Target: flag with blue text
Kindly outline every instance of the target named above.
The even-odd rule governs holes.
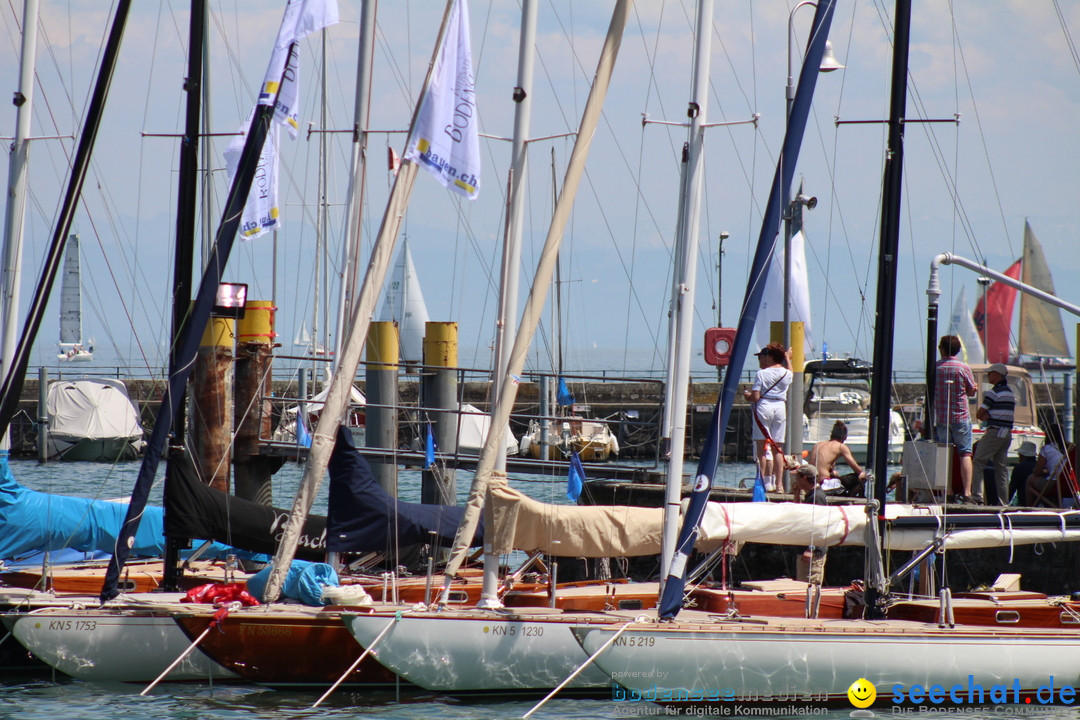
[[[275,43],[271,59],[264,78],[258,101],[261,105],[273,105],[275,121],[286,126],[292,139],[297,139],[299,126],[298,109],[299,83],[299,40],[330,25],[338,23],[338,11],[337,0],[289,0]]]
[[[278,144],[280,135],[276,124],[272,124],[262,148],[255,177],[242,213],[239,231],[242,240],[252,240],[279,227],[280,210],[278,203],[278,185],[279,163]],[[247,119],[238,136],[234,137],[224,152],[226,167],[230,185],[237,169],[253,113]]]
[[[443,185],[471,199],[476,199],[480,188],[480,159],[474,79],[472,66],[468,8],[465,0],[454,0],[429,85],[421,103],[415,126],[406,145],[405,158],[418,163],[429,171]]]

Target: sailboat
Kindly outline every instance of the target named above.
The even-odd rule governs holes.
[[[916,517],[887,521],[886,484],[888,386],[876,384],[871,406],[872,432],[869,464],[876,474],[866,527],[866,620],[838,620],[771,618],[719,618],[692,611],[676,618],[682,606],[681,577],[669,577],[668,589],[678,579],[670,604],[661,604],[660,621],[645,617],[623,628],[620,637],[610,628],[580,627],[575,632],[584,650],[595,657],[595,664],[627,690],[625,698],[654,700],[664,704],[701,703],[775,704],[796,702],[802,708],[849,702],[862,709],[874,703],[918,704],[927,697],[906,690],[943,688],[953,703],[984,704],[991,685],[1000,693],[991,702],[1021,702],[1038,692],[1041,703],[1048,689],[1053,699],[1055,684],[1075,685],[1080,654],[1080,626],[1044,630],[1018,627],[955,626],[947,611],[948,591],[942,593],[942,621],[933,624],[883,619],[884,603],[891,581],[885,578],[879,548],[888,545],[896,528],[925,522]],[[891,326],[895,313],[897,245],[899,239],[903,157],[903,123],[906,107],[911,0],[897,0],[894,18],[892,86],[882,214],[875,369],[887,378],[892,367],[892,334],[880,331]],[[999,533],[1003,542],[1011,542],[1013,528],[1007,515],[974,519],[979,533]],[[946,522],[923,553],[950,546],[951,532]],[[719,402],[709,442],[723,438],[725,405]],[[682,534],[691,543],[697,533],[699,518],[690,512]],[[747,313],[756,313],[752,276],[744,306]],[[703,451],[702,469],[706,493],[711,471]],[[1072,513],[1061,513],[1055,521],[1064,529]],[[730,373],[737,374],[742,355],[738,351]],[[936,298],[932,297],[930,319],[936,322]],[[753,272],[761,272],[756,257]],[[985,528],[988,519],[997,527]],[[999,695],[1007,686],[1007,699]]]
[[[81,261],[78,233],[72,233],[68,238],[62,278],[60,318],[60,336],[58,360],[65,362],[87,362],[93,360],[93,345],[84,346],[82,332],[81,269]]]
[[[1049,369],[1066,370],[1075,368],[1075,361],[1069,349],[1060,311],[1041,300],[1022,293],[1019,301],[1018,341],[1015,347],[1010,342],[1017,290],[999,280],[989,285],[984,295],[976,305],[972,318],[984,343],[986,363],[1000,362],[1032,369]],[[1055,294],[1052,276],[1041,245],[1029,223],[1025,221],[1022,257],[1011,264],[1004,274],[1052,295]]]
[[[416,271],[408,240],[405,238],[387,286],[383,304],[379,317],[379,321],[392,321],[398,324],[400,360],[404,363],[418,364],[423,362],[423,341],[426,324],[430,318]]]

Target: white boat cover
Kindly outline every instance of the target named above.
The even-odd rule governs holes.
[[[88,378],[88,379],[56,381],[49,386],[46,407],[49,419],[49,433],[53,436],[62,438],[99,440],[119,438],[137,440],[142,438],[143,430],[140,424],[138,411],[132,402],[123,381],[107,378]]]
[[[458,452],[470,454],[478,454],[486,439],[491,421],[490,415],[483,412],[478,408],[467,403],[461,406],[458,436]],[[518,450],[518,441],[512,433],[508,422],[502,437],[508,454],[513,456]]]

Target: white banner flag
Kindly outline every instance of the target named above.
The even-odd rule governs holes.
[[[295,140],[298,136],[299,40],[338,21],[338,8],[336,0],[289,0],[264,80],[258,102],[263,105],[275,105],[274,119],[289,129],[290,137]]]
[[[808,280],[808,270],[805,257],[805,235],[801,230],[792,236],[790,243],[791,251],[790,306],[789,317],[791,322],[804,322],[805,352],[809,357],[813,347]],[[783,321],[784,249],[779,243],[771,261],[757,321],[757,332],[759,343],[763,346],[770,342],[771,321]]]
[[[472,67],[468,9],[465,0],[456,0],[451,10],[442,44],[426,95],[422,99],[417,122],[406,149],[405,158],[418,163],[434,175],[440,183],[472,199],[477,197],[480,186],[480,163],[474,81]]]
[[[279,223],[279,209],[277,201],[279,155],[278,154],[279,130],[277,124],[271,123],[270,130],[264,143],[253,183],[243,210],[239,232],[242,240],[252,240],[278,227]],[[232,140],[224,153],[230,185],[236,172],[252,117],[252,113],[241,130],[241,134]]]

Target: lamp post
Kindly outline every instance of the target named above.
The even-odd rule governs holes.
[[[792,348],[790,312],[791,296],[791,237],[792,217],[797,208],[801,215],[802,206],[812,210],[818,202],[815,197],[803,195],[801,191],[795,198],[790,198],[790,187],[783,188],[785,201],[784,222],[783,323],[783,344],[785,348]],[[801,346],[797,355],[793,352],[792,382],[789,392],[788,426],[786,435],[789,453],[801,454],[802,443],[803,351]],[[794,76],[792,61],[792,44],[794,16],[800,7],[807,6],[817,7],[817,3],[812,0],[803,0],[794,6],[789,14],[787,30],[787,71],[785,119],[785,138],[788,130],[791,109],[795,95]],[[833,55],[831,43],[827,40],[819,71],[825,73],[845,68]]]
[[[790,347],[790,261],[791,217],[795,201],[784,197],[788,203],[784,214],[785,224],[785,260],[783,289],[784,293],[783,303],[784,347]],[[787,69],[785,121],[785,137],[795,93],[792,54],[793,23],[795,14],[800,7],[807,6],[817,7],[817,3],[812,0],[803,0],[794,6],[789,14],[787,33]],[[828,73],[846,67],[835,58],[830,41],[826,41],[824,54],[818,72]],[[811,210],[816,204],[816,198],[809,197],[802,202]],[[786,188],[786,193],[790,196],[790,188]]]

